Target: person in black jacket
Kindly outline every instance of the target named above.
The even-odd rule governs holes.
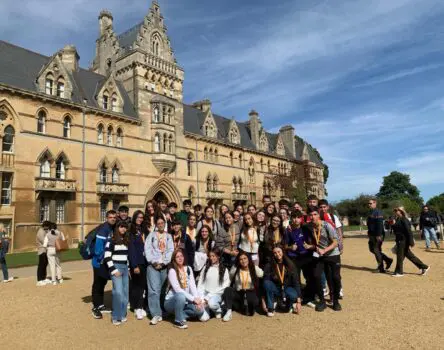
[[[178,219],[172,222],[172,230],[171,232],[174,244],[174,250],[181,249],[186,252],[186,259],[187,265],[193,267],[194,265],[195,249],[192,241],[190,237],[186,233],[182,232],[182,228],[181,223]]]
[[[430,250],[431,240],[433,240],[435,244],[437,249],[440,249],[439,241],[437,237],[436,231],[437,223],[438,225],[438,220],[436,212],[430,210],[428,206],[424,206],[420,216],[420,231],[421,229],[426,242],[426,250]]]
[[[426,275],[430,268],[430,266],[425,265],[421,260],[414,255],[410,248],[414,246],[414,241],[409,220],[407,218],[404,209],[399,207],[394,209],[394,212],[396,216],[396,220],[393,226],[393,230],[395,234],[396,246],[396,250],[397,260],[395,272],[392,277],[403,277],[403,262],[405,258],[409,259],[417,268],[421,270],[421,275]]]
[[[263,287],[265,291],[267,310],[267,316],[271,317],[274,316],[275,302],[278,299],[282,308],[287,311],[292,308],[294,313],[299,313],[301,309],[301,292],[295,266],[287,256],[285,256],[282,246],[277,245],[273,249],[273,255],[274,257],[271,262],[267,263],[264,270],[264,282]]]

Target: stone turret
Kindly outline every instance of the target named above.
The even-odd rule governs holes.
[[[259,149],[260,131],[262,128],[262,124],[258,114],[255,110],[251,110],[249,114],[249,124],[251,136],[252,141],[256,148],[257,149]]]
[[[108,28],[113,29],[113,17],[110,11],[106,10],[102,10],[99,15],[98,20],[99,18],[99,23],[100,37],[104,35],[106,32]]]
[[[66,45],[60,52],[60,57],[62,62],[66,69],[70,72],[77,71],[79,68],[79,60],[80,58],[74,45]]]
[[[192,106],[199,109],[205,113],[211,110],[211,106],[212,104],[210,100],[208,99],[203,99],[205,100],[198,101],[194,103],[193,104]]]

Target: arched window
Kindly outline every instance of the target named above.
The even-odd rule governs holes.
[[[64,160],[61,156],[56,162],[56,178],[59,179],[65,179],[66,177],[66,168]]]
[[[170,134],[168,142],[168,153],[172,154],[173,152],[173,136]]]
[[[41,161],[40,166],[40,177],[45,178],[50,178],[50,161],[46,157]]]
[[[100,168],[99,177],[99,181],[102,183],[106,183],[107,181],[107,168],[105,164],[102,164]]]
[[[234,164],[234,157],[233,152],[230,152],[230,163],[232,167]]]
[[[112,95],[111,104],[111,110],[115,112],[117,112],[118,104],[117,95],[115,93]]]
[[[208,175],[206,181],[206,185],[208,193],[210,191],[212,191],[212,180],[211,175]]]
[[[271,173],[271,164],[269,159],[267,162],[267,164],[268,172]]]
[[[70,132],[71,130],[71,118],[68,116],[67,115],[64,119],[63,128],[63,137],[68,138],[70,138],[71,134]]]
[[[167,148],[168,140],[166,132],[163,136],[163,147],[162,152],[166,153],[167,152]]]
[[[46,94],[53,95],[54,78],[52,74],[50,73],[48,73],[45,80],[45,90]]]
[[[116,138],[116,146],[118,147],[122,147],[123,145],[123,132],[121,128],[119,128],[117,129]]]
[[[162,105],[162,121],[163,123],[167,123],[167,117],[166,106],[164,105]]]
[[[102,105],[103,109],[107,110],[108,109],[109,101],[109,96],[107,91],[106,90],[103,94],[103,103]]]
[[[264,171],[264,162],[262,158],[261,157],[260,163],[261,171]]]
[[[113,144],[113,128],[110,124],[110,126],[108,126],[107,133],[107,145],[112,146]]]
[[[159,111],[159,107],[157,106],[155,106],[153,110],[153,120],[155,123],[159,123],[160,121]]]
[[[218,157],[219,157],[218,153],[218,149],[216,148],[214,151],[214,159],[217,164],[218,162]]]
[[[193,157],[192,153],[189,153],[187,157],[187,176],[192,176],[192,169],[193,161]]]
[[[160,152],[160,137],[158,133],[156,133],[154,139],[154,151],[156,152]]]
[[[10,153],[14,152],[14,144],[15,132],[14,128],[10,125],[9,125],[5,128],[4,133],[4,135],[2,141],[2,152],[10,152]]]
[[[42,110],[38,113],[37,128],[37,132],[41,133],[45,133],[46,131],[46,113]]]
[[[248,172],[249,176],[249,182],[252,184],[256,183],[255,182],[255,163],[253,158],[251,159],[250,159]]]
[[[216,174],[213,179],[213,189],[214,191],[218,191],[219,181],[219,180]]]
[[[242,167],[243,166],[242,159],[242,154],[239,154],[239,167]]]
[[[101,124],[98,125],[97,134],[97,141],[99,144],[103,144],[104,140],[104,126]]]
[[[59,78],[59,81],[57,83],[57,92],[56,90],[57,97],[64,98],[65,96],[65,84],[63,80],[63,78]]]
[[[114,167],[112,169],[112,183],[119,183],[119,170],[117,166],[118,165],[114,165]]]
[[[214,148],[210,147],[209,152],[209,160],[211,161],[215,160],[213,158],[214,153],[213,155],[213,149]]]
[[[208,150],[206,146],[204,149],[204,160],[208,160]]]

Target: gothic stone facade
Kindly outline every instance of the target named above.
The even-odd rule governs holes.
[[[80,69],[78,54],[74,46],[67,46],[49,58],[0,40],[0,134],[2,149],[0,161],[1,191],[0,219],[10,231],[14,252],[34,249],[35,233],[42,220],[48,219],[56,222],[74,244],[102,219],[106,210],[125,203],[133,210],[143,208],[148,199],[163,198],[180,203],[187,198],[203,205],[233,204],[237,202],[259,204],[263,194],[271,194],[275,200],[285,196],[284,192],[272,185],[271,174],[289,172],[291,166],[296,165],[305,178],[308,192],[324,196],[323,165],[310,146],[296,138],[292,126],[282,127],[277,135],[264,131],[257,111],[251,111],[246,122],[240,122],[214,114],[209,99],[190,104],[182,103],[184,72],[175,60],[158,3],[154,1],[142,23],[119,36],[113,32],[113,16],[106,10],[99,15],[99,37],[96,42],[96,54],[91,70]]]

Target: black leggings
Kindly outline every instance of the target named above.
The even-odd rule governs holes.
[[[322,284],[321,280],[322,278],[322,272],[325,272],[325,274],[330,291],[334,301],[338,301],[340,293],[341,285],[341,281],[340,268],[341,264],[340,255],[334,256],[324,256],[317,259],[315,267],[314,272],[316,287],[316,291],[321,301],[324,302],[324,296]]]
[[[418,269],[427,269],[428,266],[426,265],[417,257],[414,254],[410,249],[410,245],[404,240],[402,240],[397,242],[396,241],[397,259],[395,273],[402,274],[403,274],[403,262],[405,258],[406,258],[412,262]]]
[[[47,267],[48,263],[47,256],[46,252],[38,255],[39,261],[38,259],[37,276],[37,281],[43,281],[46,279],[47,275]]]
[[[258,305],[259,301],[257,294],[255,290],[236,291],[233,287],[227,287],[223,294],[223,300],[225,304],[227,309],[232,309],[247,315],[253,316]]]
[[[104,305],[104,290],[106,285],[108,281],[108,278],[103,277],[103,270],[104,266],[101,266],[101,268],[93,268],[93,275],[92,296],[93,308],[97,308],[100,306]]]
[[[147,289],[146,266],[144,265],[139,265],[140,274],[135,274],[133,269],[131,269],[130,292],[130,304],[132,309],[144,309],[144,293]]]
[[[292,260],[296,268],[297,276],[301,286],[301,271],[306,281],[305,287],[303,290],[303,297],[304,301],[308,302],[309,301],[313,301],[315,296],[316,291],[314,275],[314,266],[313,257],[309,254],[299,256],[297,257],[293,257]]]

